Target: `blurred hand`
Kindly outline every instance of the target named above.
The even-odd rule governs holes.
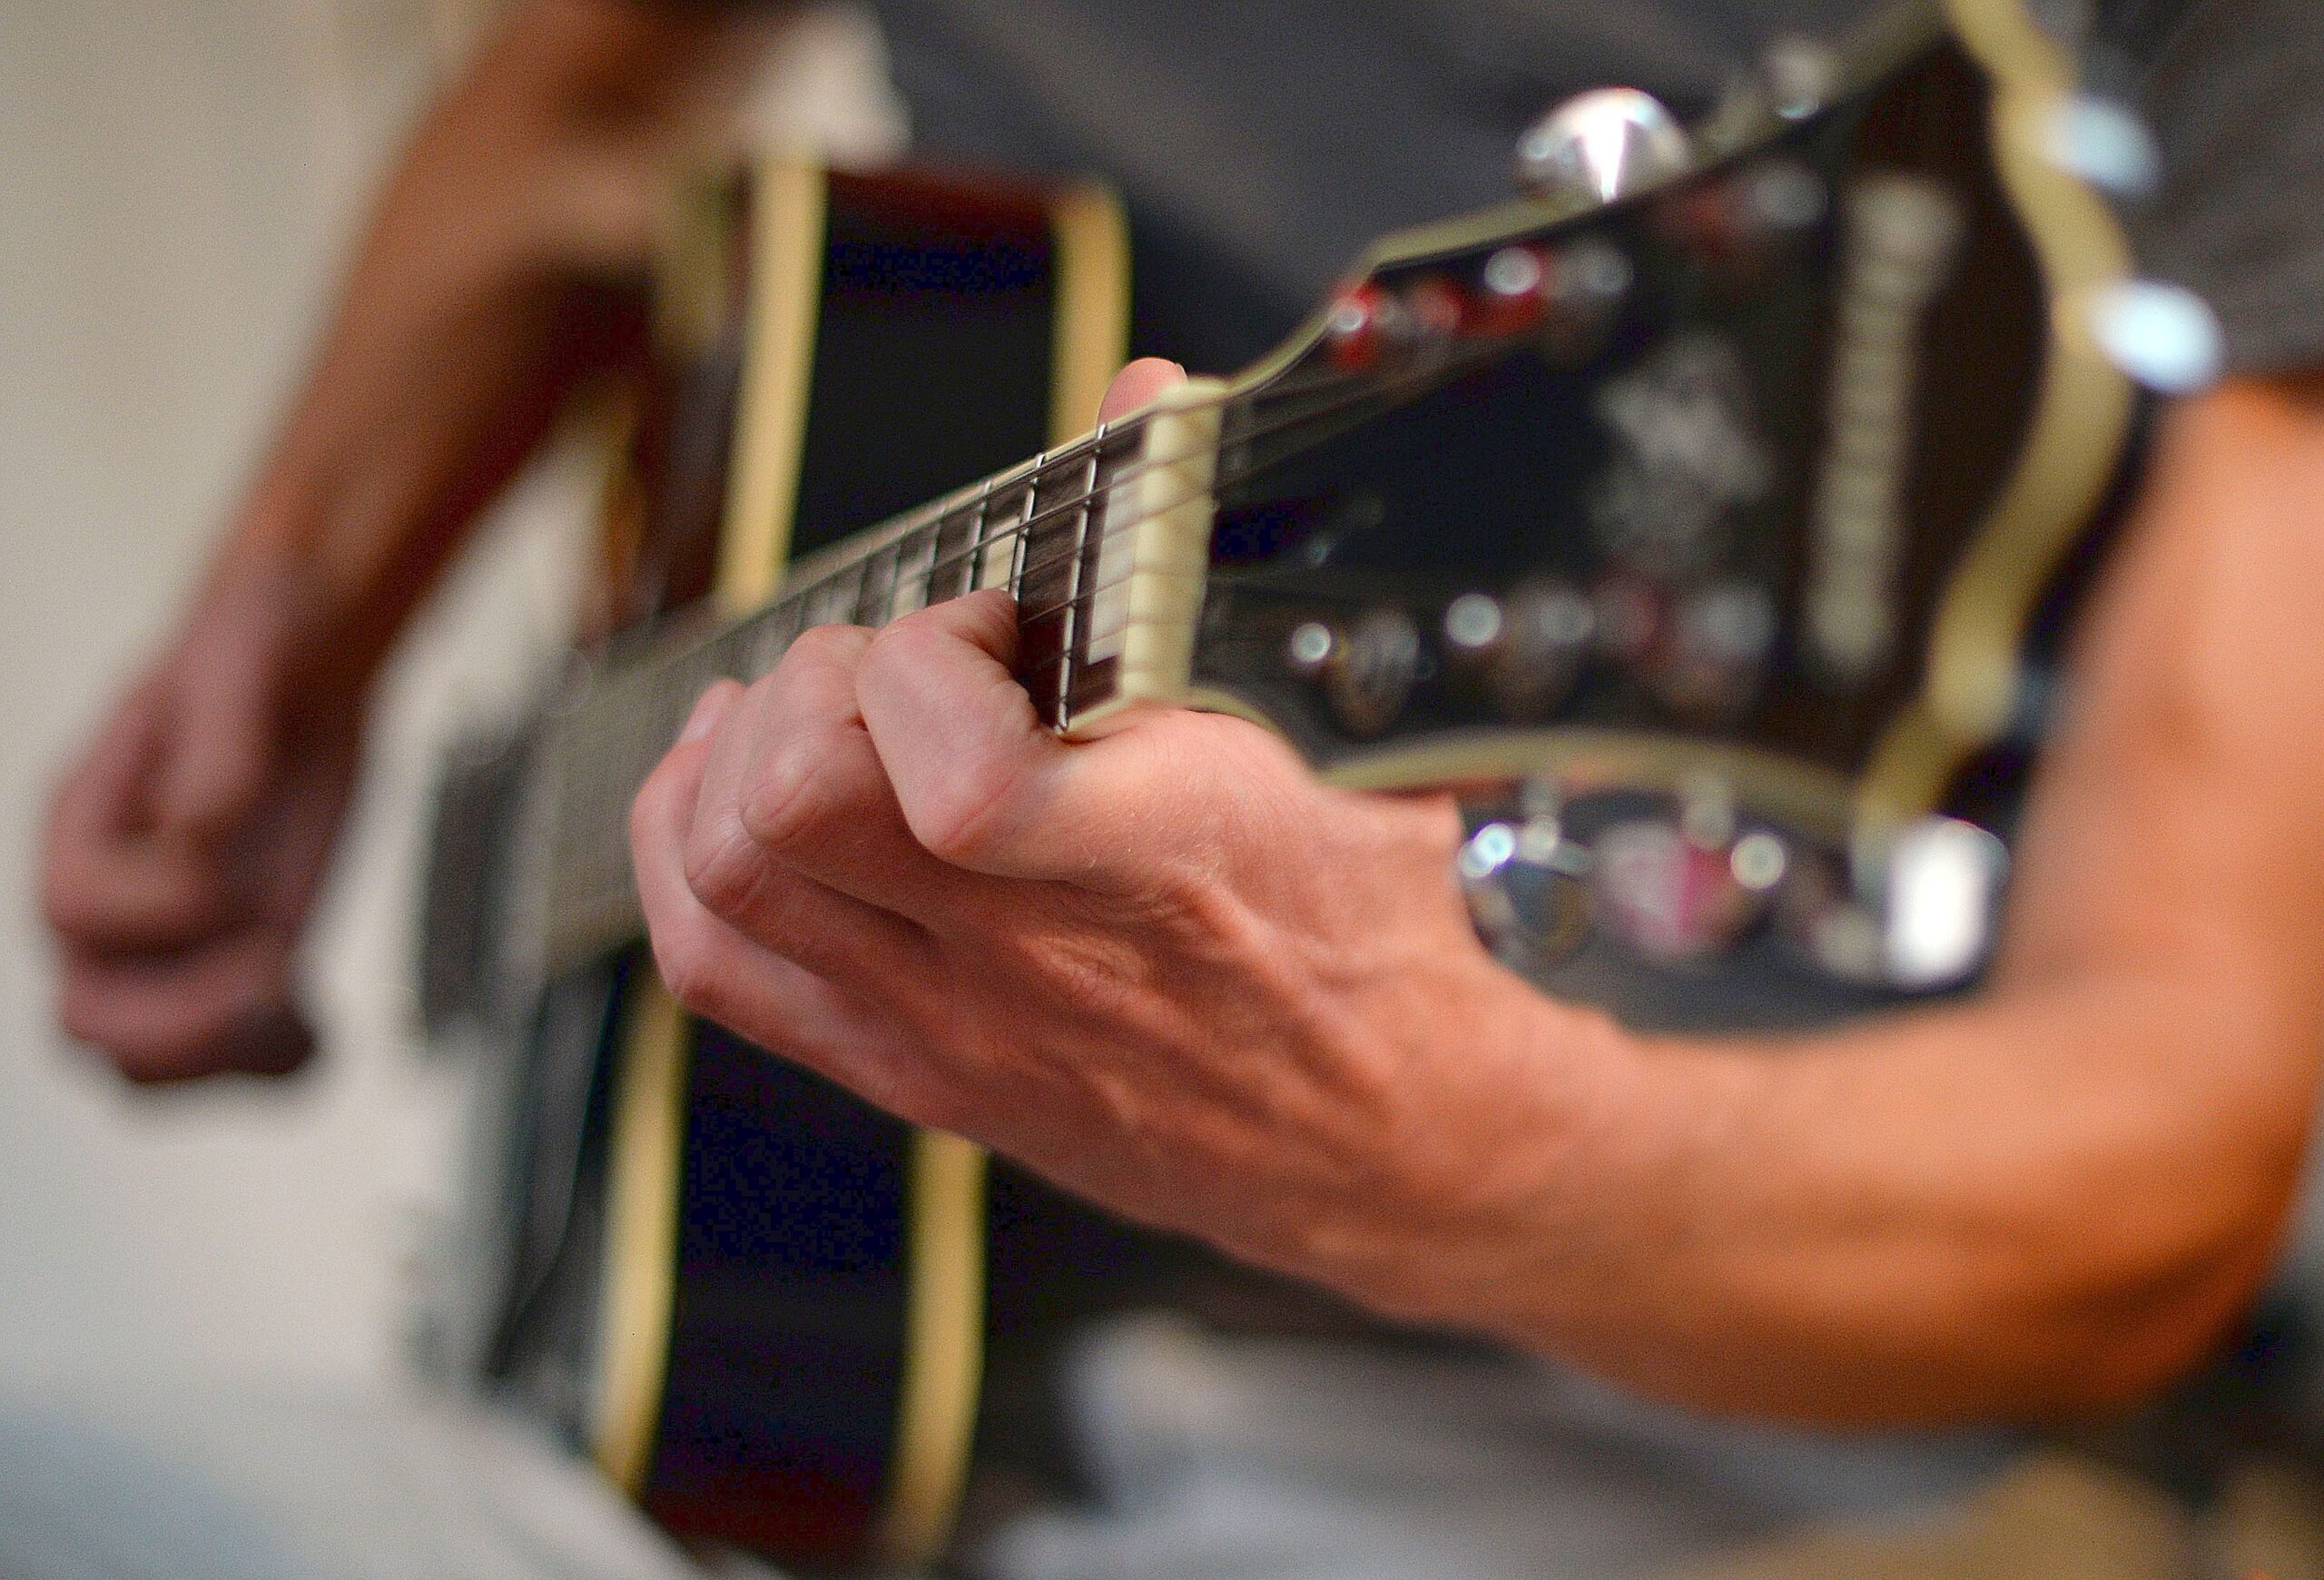
[[[1506,1020],[1537,1002],[1478,945],[1452,873],[1461,825],[1449,799],[1361,795],[1325,788],[1275,736],[1236,718],[1159,708],[1093,742],[1065,743],[1042,728],[1010,668],[1017,627],[1010,600],[991,590],[934,606],[878,631],[828,626],[805,634],[767,679],[713,689],[634,805],[635,859],[661,973],[681,1002],[908,1118],[983,1141],[1107,1205],[1406,1312],[1425,1306],[1461,1252],[1447,1220],[1494,1195],[1512,1137],[1548,1128],[1520,1096],[1539,1074],[1513,1081]],[[1149,363],[1126,372],[1108,405],[1118,410],[1163,376]]]
[[[275,568],[232,563],[212,579],[173,640],[119,703],[55,793],[46,828],[42,900],[62,956],[59,1017],[66,1032],[104,1052],[130,1080],[157,1083],[227,1071],[279,1074],[298,1068],[312,1050],[312,1036],[297,1006],[292,968],[298,942],[343,815],[359,761],[363,683],[352,666],[337,661],[297,580]]]

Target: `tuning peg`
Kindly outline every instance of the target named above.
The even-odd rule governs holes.
[[[1688,137],[1669,112],[1650,95],[1633,88],[1594,89],[1568,99],[1544,114],[1521,137],[1516,154],[1516,179],[1521,189],[1537,196],[1609,203],[1682,173],[1691,161]]]
[[[2098,345],[2123,373],[2161,395],[2181,396],[2198,392],[2216,381],[2225,369],[2224,334],[2211,308],[2199,296],[2183,287],[2154,281],[2121,281],[2098,292],[2089,304],[2088,325]]]

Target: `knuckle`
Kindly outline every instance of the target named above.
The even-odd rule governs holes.
[[[68,985],[56,1009],[57,1022],[65,1036],[74,1042],[102,1047],[110,1041],[106,1029],[92,1005],[89,996]]]
[[[846,729],[826,726],[793,733],[767,754],[743,794],[738,812],[741,832],[764,850],[780,851],[814,834],[828,811],[827,797],[820,793],[821,767],[852,747]]]
[[[150,1045],[118,1045],[105,1049],[116,1073],[134,1086],[153,1087],[181,1082],[204,1071],[196,1062],[176,1051]]]
[[[956,864],[973,864],[995,856],[1004,845],[1007,815],[1019,791],[1020,771],[1015,765],[983,757],[963,762],[960,770],[930,792],[911,820],[913,831],[922,846],[940,859]]]
[[[696,1014],[717,1020],[724,1006],[723,973],[716,969],[706,925],[697,921],[680,919],[655,930],[650,937],[656,971],[666,991],[681,1006]]]
[[[209,1015],[149,1024],[133,1032],[119,1032],[103,1044],[121,1074],[136,1084],[157,1084],[183,1080],[226,1067],[225,1050],[231,1028]]]
[[[810,627],[791,643],[776,670],[778,676],[785,670],[795,672],[803,668],[852,664],[861,658],[873,639],[872,633],[862,627],[835,623]]]
[[[860,686],[884,695],[910,695],[954,639],[949,627],[961,617],[955,599],[924,608],[874,631],[862,655],[858,673]]]
[[[683,854],[683,870],[686,884],[700,903],[714,914],[732,920],[749,912],[763,885],[762,872],[768,859],[739,821],[725,816],[699,821],[687,838]]]
[[[91,932],[91,915],[79,888],[61,869],[58,860],[52,854],[44,865],[40,878],[37,900],[42,922],[54,933],[69,940],[80,937]]]
[[[911,662],[913,655],[923,652],[934,628],[932,623],[940,606],[931,606],[874,630],[863,654],[863,663],[867,669],[875,666],[883,668],[899,662]]]

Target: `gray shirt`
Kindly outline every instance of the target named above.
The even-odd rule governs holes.
[[[1507,197],[1509,153],[1521,130],[1550,103],[1583,87],[1618,82],[1653,91],[1683,117],[1700,112],[1771,40],[1788,34],[1836,39],[1873,6],[1848,0],[878,0],[921,148],[1030,170],[1096,172],[1127,193],[1139,228],[1139,347],[1221,371],[1251,359],[1292,325],[1364,242],[1384,231]],[[2324,362],[2324,12],[2310,0],[2102,0],[2082,54],[2092,87],[2132,101],[2152,123],[2165,158],[2164,192],[2129,218],[2145,269],[2198,290],[2220,310],[2238,370],[2284,370]]]

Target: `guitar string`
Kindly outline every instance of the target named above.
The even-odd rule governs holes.
[[[1280,438],[1371,400],[1395,400],[1405,384],[1421,384],[1459,367],[1441,364],[1421,369],[1392,383],[1375,384],[1252,428],[1225,443],[1196,446],[1172,456],[1143,457],[1098,487],[1044,509],[953,554],[939,556],[925,569],[914,568],[912,578],[932,588],[937,570],[989,558],[993,550],[1096,502],[1109,502],[1123,488],[1151,471],[1181,464],[1211,449],[1240,449],[1271,438]],[[689,647],[652,662],[653,669],[675,668],[721,642],[763,635],[766,627],[783,612],[805,613],[819,598],[832,597],[851,574],[865,578],[878,556],[931,526],[942,531],[944,517],[990,500],[985,485],[977,485],[942,510],[925,506],[911,514],[924,518],[900,528],[893,524],[865,528],[865,536],[893,533],[777,602],[708,634]],[[1216,474],[1209,483],[1120,521],[1107,521],[1097,540],[1098,548],[1162,515],[1288,459],[1279,456]],[[990,492],[1010,491],[1021,484],[1038,491],[1038,469],[1123,432],[1114,428],[997,476]],[[1012,568],[1009,578],[1020,587],[1037,574],[1068,563],[1090,547],[1087,538]],[[1086,588],[1072,600],[1020,616],[1020,623],[1051,615],[1118,584],[1118,580]],[[862,588],[860,580],[854,599],[860,605]],[[1203,404],[1223,404],[1225,397]]]
[[[731,663],[735,655],[722,649],[734,643],[764,639],[768,620],[780,610],[795,610],[801,618],[820,591],[826,597],[832,584],[859,570],[896,539],[869,548],[790,598],[705,636],[688,647],[646,666],[638,682],[651,686],[660,681],[665,710],[674,712],[714,676],[684,674],[707,658],[718,660],[709,667],[719,675],[738,668],[762,676],[773,668]],[[1179,463],[1212,449],[1245,451],[1263,440],[1287,437],[1368,400],[1398,399],[1406,385],[1415,386],[1461,371],[1459,361],[1447,360],[1412,370],[1393,380],[1372,383],[1354,392],[1307,402],[1307,409],[1255,426],[1226,445],[1198,445],[1173,457],[1145,458],[1100,487],[1039,514],[1050,521],[1094,499],[1109,497],[1133,476]],[[1121,522],[1108,522],[1099,533],[1098,547],[1158,517],[1249,478],[1295,455],[1296,447],[1220,470],[1205,487],[1191,488]],[[638,710],[623,709],[619,716],[625,726],[610,731],[590,730],[600,745],[625,758],[642,758],[648,746],[657,754],[668,720],[641,716],[656,711],[650,706]],[[1076,603],[1091,602],[1136,576],[1134,565],[1128,573],[1084,588],[1071,599],[1019,615],[1020,626],[1053,617]],[[1031,518],[988,537],[982,545],[949,558],[951,563],[985,558],[995,547],[1026,535],[1036,522]],[[1037,570],[1052,569],[1089,547],[1087,541],[1014,568],[1009,578],[1020,588]],[[1078,449],[1085,458],[1092,447],[1122,432],[1117,428],[1105,434],[1092,433],[1058,454]],[[1063,652],[1020,671],[1020,678],[1037,676],[1072,656]],[[1106,636],[1121,636],[1136,626],[1152,624],[1152,617],[1132,617]],[[596,799],[586,780],[566,785],[575,799]],[[1020,464],[1015,474],[1031,474],[1054,457]],[[602,717],[606,710],[584,706],[577,712]],[[1481,363],[1500,350],[1495,347],[1485,356],[1468,359]],[[787,637],[777,657],[802,632]],[[964,494],[973,503],[982,485]],[[997,485],[1003,489],[1017,486],[1011,480]],[[1205,404],[1224,404],[1224,396]]]
[[[911,577],[932,583],[937,571],[988,557],[991,550],[1096,503],[1109,502],[1119,490],[1151,471],[1185,463],[1209,449],[1239,447],[1286,433],[1373,399],[1395,399],[1405,382],[1423,382],[1447,370],[1439,364],[1392,383],[1376,384],[1252,428],[1215,446],[1196,446],[1173,455],[1140,458],[1097,487],[1055,503],[954,553],[937,557],[925,568],[914,567]],[[900,548],[904,539],[934,528],[940,538],[948,517],[989,504],[994,495],[1011,492],[1020,486],[1038,495],[1041,472],[1063,459],[1082,459],[1105,439],[1139,432],[1151,415],[1134,429],[1104,430],[977,485],[941,509],[922,506],[906,517],[865,529],[864,536],[891,535],[742,623],[763,619],[782,608],[810,604],[854,573],[865,573],[881,554]],[[1191,495],[1104,528],[1106,537],[1130,529],[1198,496]],[[1068,548],[1045,560],[1030,561],[1015,572],[1017,580],[1064,562],[1078,550]],[[1233,397],[1220,397],[1178,410],[1193,410],[1225,403]],[[1214,489],[1244,479],[1236,475],[1214,480]]]
[[[659,686],[662,703],[672,712],[681,701],[691,702],[691,695],[681,699],[676,691],[683,690],[692,693],[699,683],[707,685],[707,676],[682,676],[688,668],[700,668],[704,658],[718,660],[711,667],[723,673],[732,667],[733,655],[720,649],[734,640],[764,635],[753,629],[773,611],[769,609],[710,635],[690,647],[658,661],[638,677],[638,683]],[[614,730],[588,730],[597,745],[619,758],[642,761],[648,755],[657,755],[667,729],[660,727],[665,721],[640,716],[655,710],[623,708],[616,713],[603,706],[584,706],[575,723],[586,728],[587,719],[605,719],[609,713],[618,723]],[[1206,488],[1189,488],[1176,498],[1126,522],[1108,526],[1108,535],[1118,535],[1158,515],[1200,499],[1216,489],[1239,481],[1281,461],[1295,451],[1288,451],[1249,464],[1227,469]],[[616,775],[591,774],[577,783],[567,781],[566,805],[598,798],[591,793]],[[1084,597],[1092,598],[1123,581],[1118,577],[1085,590]],[[1286,434],[1300,426],[1297,422],[1280,422],[1269,426],[1269,435]],[[636,775],[625,771],[619,773],[624,793],[634,789]],[[1066,606],[1059,605],[1034,613],[1038,616],[1053,616]],[[1046,661],[1022,672],[1034,676],[1049,667]],[[609,879],[616,864],[591,863],[592,866],[605,867]],[[593,761],[606,760],[599,751],[588,754]],[[809,603],[812,597],[803,595],[790,602]],[[1053,568],[1060,558],[1051,555],[1045,563]],[[569,869],[569,861],[560,860],[558,866]],[[783,644],[785,648],[797,638],[795,634]],[[1308,414],[1316,418],[1327,413],[1318,412]],[[603,819],[581,819],[593,824]],[[1189,456],[1202,452],[1196,449],[1187,452]],[[992,542],[1004,540],[997,534]],[[1022,572],[1016,579],[1022,585]],[[571,752],[563,755],[572,761]]]

